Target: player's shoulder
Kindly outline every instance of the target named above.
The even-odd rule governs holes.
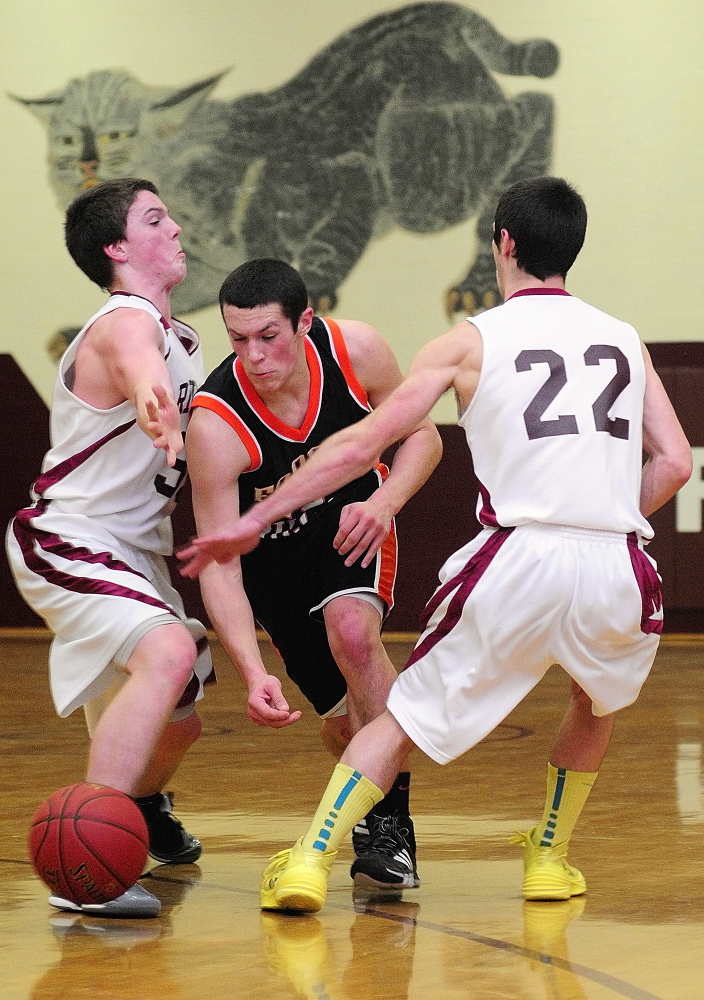
[[[337,324],[351,358],[362,360],[366,358],[373,358],[381,353],[386,354],[390,349],[386,341],[374,326],[366,322],[352,319],[340,319],[335,321]]]

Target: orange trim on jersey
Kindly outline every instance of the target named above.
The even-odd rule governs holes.
[[[238,356],[235,362],[235,372],[247,401],[260,419],[273,431],[286,439],[299,442],[305,441],[314,425],[319,414],[322,397],[322,363],[312,342],[306,336],[305,341],[306,359],[310,375],[310,385],[308,407],[302,426],[296,429],[282,422],[266,405],[256,391],[248,377]]]
[[[360,404],[365,408],[369,408],[368,396],[364,388],[359,381],[354,371],[343,335],[339,326],[335,321],[329,318],[323,319],[331,334],[334,348],[340,368],[352,393]]]
[[[397,541],[395,525],[393,521],[391,528],[379,551],[380,558],[377,590],[379,595],[386,603],[388,613],[392,608],[394,603],[393,594],[397,570]]]
[[[196,395],[191,405],[191,409],[199,407],[208,409],[215,413],[228,423],[238,435],[250,456],[250,465],[246,472],[256,471],[262,464],[262,454],[258,443],[247,426],[237,413],[222,400],[216,396],[201,392]]]
[[[379,567],[377,589],[379,595],[385,602],[387,606],[387,613],[391,611],[394,604],[393,594],[397,571],[397,539],[395,525],[395,521],[392,521],[391,528],[379,551]],[[389,469],[385,464],[379,463],[375,468],[383,483],[389,475]]]

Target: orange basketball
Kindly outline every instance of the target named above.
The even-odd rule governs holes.
[[[78,904],[107,902],[123,894],[143,873],[148,851],[148,833],[145,821],[136,803],[126,794],[108,786],[82,782],[56,790],[37,810],[31,824],[28,843],[30,856],[36,873],[54,894]]]

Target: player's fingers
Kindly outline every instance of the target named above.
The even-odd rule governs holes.
[[[289,713],[285,719],[281,721],[274,724],[272,728],[283,728],[296,722],[301,718],[302,714],[300,711],[295,711],[297,712]]]
[[[362,559],[361,566],[366,567],[370,563],[380,545],[379,537],[379,533],[371,530],[366,532],[357,542],[346,557],[345,562],[346,567],[354,564],[357,560]],[[346,554],[340,549],[341,554]]]
[[[178,569],[181,575],[187,578],[195,579],[209,564],[213,558],[208,554],[197,550],[194,556],[182,566]]]
[[[168,405],[169,397],[164,386],[159,383],[154,383],[152,386],[152,391],[160,406]]]

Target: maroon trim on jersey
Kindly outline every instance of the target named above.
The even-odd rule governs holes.
[[[306,413],[301,428],[294,428],[284,423],[266,406],[249,379],[238,356],[233,367],[235,377],[248,403],[259,419],[271,430],[284,439],[297,442],[304,442],[318,419],[322,398],[323,374],[322,362],[315,346],[307,335],[304,342],[307,363],[310,375],[309,399]]]
[[[663,605],[661,589],[661,580],[650,560],[640,547],[635,532],[629,532],[627,538],[629,552],[634,573],[641,593],[642,605],[641,631],[646,634],[663,634],[663,618],[652,618],[654,614],[662,611]]]
[[[558,295],[570,297],[570,293],[564,289],[548,287],[533,287],[529,288],[521,289],[511,295],[506,301],[510,300],[517,297],[532,295]]]
[[[47,489],[60,481],[94,455],[102,446],[129,430],[136,422],[136,418],[117,427],[107,435],[75,455],[65,460],[39,476],[33,487],[35,493],[41,496]]]
[[[481,482],[477,480],[480,493],[482,497],[482,507],[478,517],[479,521],[484,525],[490,527],[500,527],[497,517],[492,505],[489,492]]]
[[[46,505],[40,504],[33,508],[24,509],[17,514],[13,522],[13,532],[21,549],[26,566],[50,584],[75,593],[87,594],[99,594],[136,600],[175,615],[174,610],[163,602],[136,590],[103,580],[73,576],[55,568],[37,553],[35,543],[44,551],[57,554],[70,561],[103,565],[107,568],[132,574],[146,580],[143,575],[107,552],[94,553],[83,547],[76,547],[54,534],[38,528],[31,523],[32,519],[42,513]]]
[[[180,331],[174,326],[170,324],[169,328],[174,334],[189,356],[194,355],[200,345],[200,341],[197,333],[190,325],[175,317],[172,317],[171,324],[176,323],[185,330],[186,336],[182,336]]]
[[[464,606],[469,596],[503,545],[515,529],[511,527],[497,529],[468,561],[461,571],[437,590],[426,606],[420,621],[421,632],[425,630],[431,617],[453,590],[456,591],[449,603],[444,616],[431,633],[416,646],[404,669],[406,669],[424,656],[456,626],[461,617]]]

